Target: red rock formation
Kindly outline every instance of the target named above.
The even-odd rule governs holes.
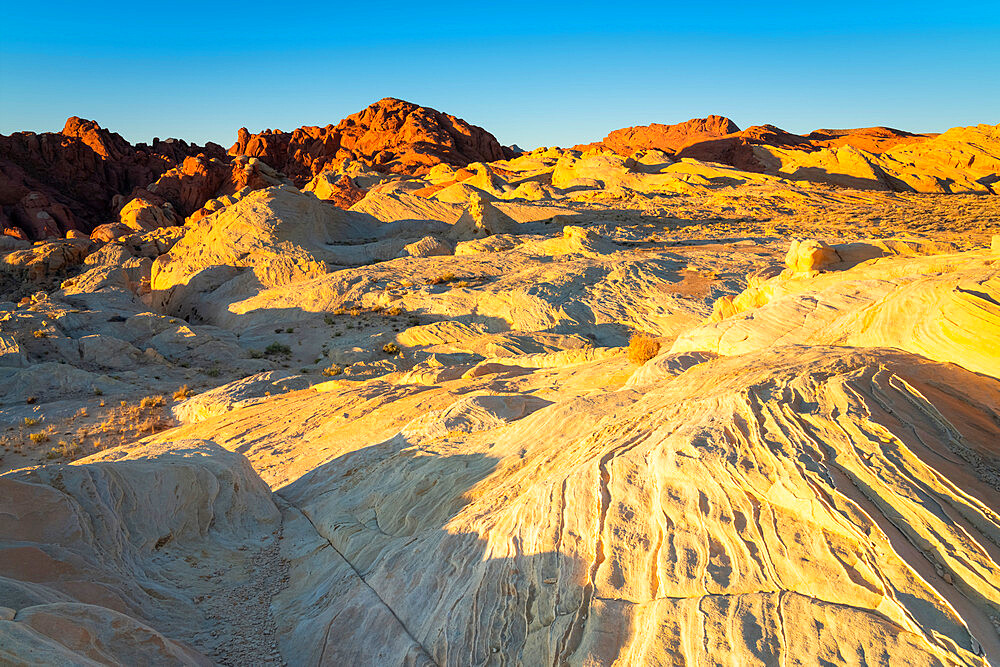
[[[657,149],[669,153],[675,153],[685,146],[695,142],[712,139],[739,132],[739,127],[731,120],[722,116],[711,115],[706,118],[694,119],[681,123],[669,125],[655,123],[650,125],[629,127],[613,131],[603,141],[574,147],[577,151],[591,148],[606,148],[622,155],[630,155],[639,149]]]
[[[488,162],[512,156],[511,150],[501,146],[492,134],[459,118],[394,98],[386,98],[346,118],[336,125],[301,127],[291,133],[267,130],[259,134],[250,134],[245,127],[240,129],[237,141],[229,151],[229,155],[247,155],[257,157],[285,173],[300,187],[329,164],[346,158],[359,161],[378,171],[423,175],[435,164],[446,163],[461,167],[473,162]]]
[[[220,157],[224,156],[223,149],[214,143],[202,148],[179,140],[154,141],[152,147],[142,144],[134,147],[119,135],[102,128],[93,121],[70,117],[60,133],[19,132],[8,136],[0,135],[0,209],[5,217],[17,225],[28,225],[24,229],[33,239],[55,234],[61,235],[72,229],[88,230],[116,216],[111,203],[115,195],[124,195],[151,182],[188,155],[205,152]],[[49,224],[39,213],[45,213],[53,222]]]
[[[898,144],[924,140],[933,135],[919,135],[883,127],[864,128],[844,130],[817,130],[806,136],[790,133],[772,125],[753,126],[741,131],[734,123],[725,117],[714,115],[704,119],[693,119],[686,122],[672,125],[655,124],[625,128],[611,132],[603,141],[574,147],[578,150],[597,148],[608,149],[623,155],[630,155],[638,150],[656,148],[680,158],[687,158],[730,165],[743,170],[761,172],[764,168],[753,152],[753,145],[761,145],[806,150],[847,145],[871,152],[882,152]]]
[[[816,130],[805,137],[812,147],[824,147],[831,148],[847,145],[872,153],[881,153],[901,144],[913,143],[922,141],[937,135],[933,134],[916,134],[891,128],[879,126],[875,127],[841,130],[822,129]]]
[[[125,210],[133,200],[140,199],[158,206],[168,203],[184,218],[200,210],[208,200],[233,194],[245,188],[256,190],[281,183],[284,179],[271,168],[259,160],[240,156],[230,162],[199,155],[185,158],[181,164],[165,172],[153,183],[144,188],[137,188],[129,197],[122,200],[121,211]]]

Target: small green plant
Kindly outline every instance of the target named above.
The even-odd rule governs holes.
[[[277,342],[273,342],[265,348],[265,355],[270,356],[284,355],[286,356],[291,355],[291,348],[287,345],[282,344]]]
[[[248,353],[249,358],[255,359],[259,359],[264,358],[265,354],[264,351],[250,349]]]
[[[94,387],[93,392],[95,396],[99,396],[103,395],[103,391],[99,388],[98,387]]]
[[[382,350],[385,354],[393,355],[399,353],[399,347],[394,343],[390,342],[383,345]]]
[[[203,370],[204,374],[210,377],[218,377],[222,371],[217,367],[213,367],[211,368]]]
[[[327,325],[331,326],[335,326],[336,323],[334,319],[330,316],[324,316],[324,321]]]

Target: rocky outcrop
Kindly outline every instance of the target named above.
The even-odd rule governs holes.
[[[671,125],[655,123],[645,126],[637,126],[619,129],[612,132],[600,142],[573,147],[577,150],[584,150],[592,148],[604,148],[626,156],[642,149],[657,149],[669,153],[676,153],[689,144],[739,132],[740,128],[731,120],[723,116],[711,115],[706,118],[695,119]]]
[[[169,252],[157,258],[152,267],[151,283],[154,306],[172,314],[207,319],[225,314],[228,302],[240,296],[247,296],[265,288],[297,282],[323,275],[328,272],[325,262],[332,257],[331,243],[343,243],[373,236],[377,222],[368,215],[336,209],[305,193],[286,185],[252,192],[237,202],[192,223],[183,237]]]
[[[922,142],[932,135],[915,134],[885,127],[878,127],[836,130],[821,129],[806,135],[793,134],[772,125],[753,126],[743,130],[726,117],[712,115],[708,117],[671,125],[654,124],[620,129],[609,134],[602,142],[574,147],[579,150],[604,149],[626,156],[643,149],[658,149],[679,158],[691,158],[703,161],[730,165],[746,171],[757,172],[766,171],[767,164],[754,151],[755,145],[809,153],[822,149],[834,150],[845,147],[872,153],[881,153],[898,146]]]
[[[702,351],[726,355],[744,354],[780,344],[838,345],[899,348],[937,361],[949,361],[979,373],[1000,376],[1000,274],[990,252],[920,256],[881,257],[841,271],[815,272],[866,250],[853,244],[840,248],[813,241],[793,244],[788,256],[788,271],[761,281],[750,279],[748,288],[736,298],[723,297],[715,308],[714,321],[686,332],[673,344],[672,352]]]
[[[336,125],[302,127],[290,132],[269,130],[253,135],[245,128],[240,129],[237,141],[229,150],[229,154],[256,157],[289,175],[300,187],[330,164],[339,162],[346,158],[359,161],[378,171],[411,174],[425,174],[434,166],[443,163],[460,166],[475,162],[487,162],[511,157],[513,153],[501,146],[494,136],[482,128],[450,115],[395,98],[385,98],[361,111],[345,118]]]
[[[238,156],[229,161],[200,155],[185,158],[182,164],[167,171],[154,182],[143,188],[136,190],[131,201],[125,204],[122,210],[122,222],[125,222],[124,211],[138,198],[169,205],[183,217],[191,217],[196,220],[217,209],[210,207],[205,211],[206,204],[211,200],[236,195],[243,196],[249,192],[272,186],[286,184],[290,185],[290,181],[257,158]]]
[[[116,195],[126,195],[135,188],[148,184],[186,157],[203,153],[210,156],[223,157],[225,152],[217,145],[197,146],[178,140],[154,140],[151,145],[141,144],[133,146],[118,134],[108,131],[92,121],[71,116],[60,133],[22,132],[0,137],[0,209],[5,217],[33,238],[43,238],[76,229],[87,231],[115,216],[112,201]]]
[[[277,588],[281,581],[268,581],[260,554],[277,540],[273,533],[281,518],[268,490],[243,457],[208,442],[192,441],[105,451],[75,466],[54,465],[0,476],[5,511],[0,514],[0,599],[16,608],[14,617],[0,620],[0,663],[27,664],[29,655],[48,664],[144,664],[197,665],[241,662],[239,642],[219,642],[205,628],[208,621],[230,613],[233,627],[244,626],[243,642],[262,644],[267,653],[267,602],[274,590],[260,592],[267,597],[260,602],[247,595],[218,597],[217,585],[226,579],[242,580],[256,555],[255,580]],[[239,614],[232,613],[239,599]]]
[[[855,188],[893,191],[950,194],[962,193],[993,194],[1000,192],[1000,126],[981,125],[973,127],[953,128],[941,135],[929,138],[910,135],[886,149],[886,143],[873,146],[880,152],[872,152],[849,143],[839,143],[852,137],[838,137],[826,142],[817,142],[806,150],[759,145],[752,148],[757,159],[768,172],[796,180],[807,180]],[[872,142],[859,141],[862,146]]]

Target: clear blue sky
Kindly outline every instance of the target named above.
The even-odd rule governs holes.
[[[645,3],[622,0],[562,3],[526,2],[322,2],[219,3],[182,0],[171,2],[4,2],[0,14],[0,134],[19,130],[58,131],[70,114],[92,119],[135,142],[171,136],[231,145],[241,125],[254,130],[330,124],[385,96],[399,97],[457,115],[494,133],[501,142],[526,147],[575,144],[599,139],[612,129],[635,124],[670,123],[718,112],[744,127],[768,122],[799,133],[817,128],[886,125],[917,131],[940,131],[959,124],[1000,123],[1000,0],[942,3],[880,1],[725,2],[721,0]]]

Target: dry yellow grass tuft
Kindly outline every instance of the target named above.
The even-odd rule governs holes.
[[[627,357],[630,362],[638,365],[642,365],[657,355],[660,348],[660,343],[658,339],[641,334],[634,334],[630,339],[627,351]]]
[[[187,399],[192,393],[188,386],[186,384],[179,387],[173,394],[173,398],[175,401],[179,401]]]
[[[152,396],[147,396],[141,399],[140,404],[140,408],[144,409],[153,407],[157,407],[165,405],[166,401],[165,397],[161,395],[150,395]]]
[[[129,443],[167,429],[172,428],[175,424],[164,409],[167,402],[166,397],[161,395],[151,395],[142,398],[135,403],[121,401],[119,406],[103,409],[92,415],[84,406],[65,419],[62,433],[58,433],[54,425],[45,426],[46,419],[42,416],[25,418],[11,433],[0,437],[0,458],[4,453],[11,452],[28,458],[28,461],[17,461],[13,464],[29,465],[48,460],[72,461],[103,449]],[[41,446],[57,439],[57,445],[47,450]],[[75,423],[75,431],[70,425]]]

